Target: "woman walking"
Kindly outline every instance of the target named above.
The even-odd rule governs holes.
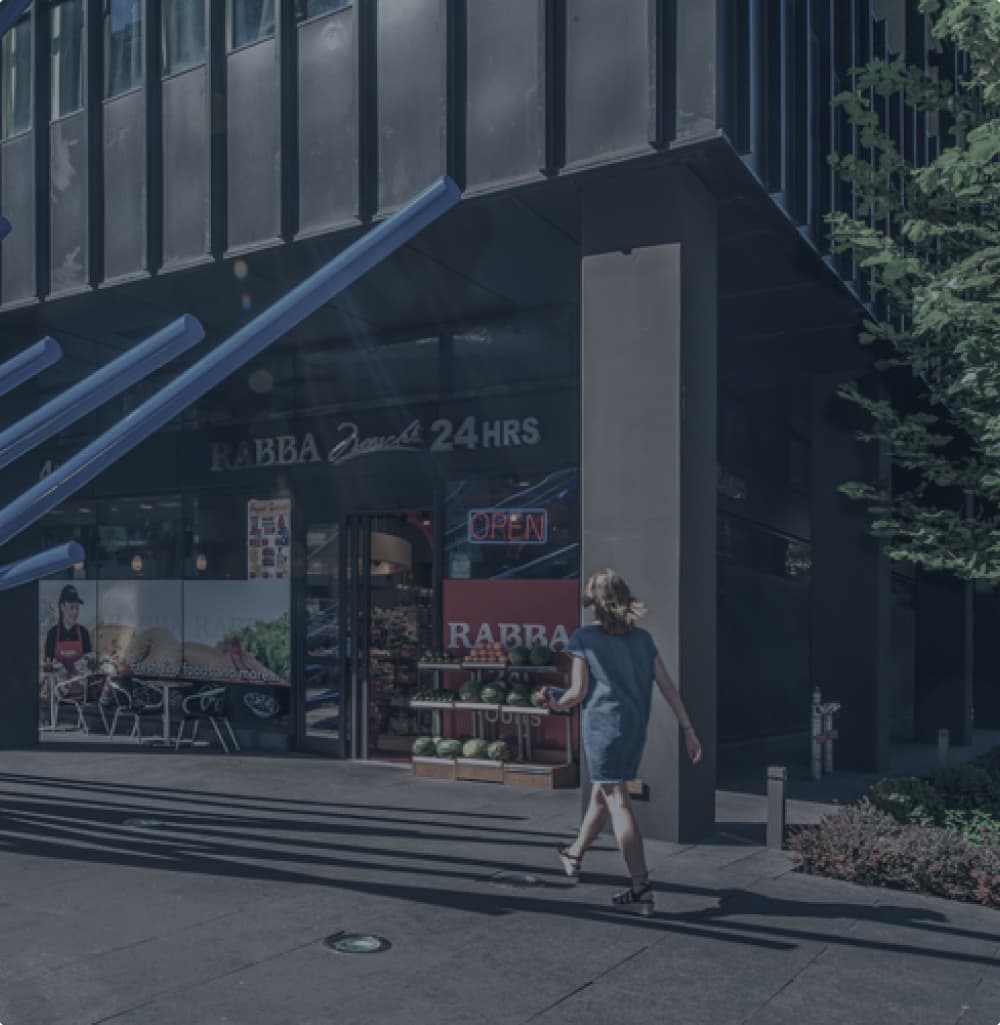
[[[636,778],[646,736],[654,679],[679,720],[684,736],[687,753],[694,764],[701,762],[702,750],[682,700],[659,655],[651,635],[636,624],[647,609],[634,597],[622,577],[608,568],[594,574],[586,585],[583,605],[593,609],[595,621],[578,629],[570,639],[566,652],[574,656],[571,685],[567,691],[547,687],[542,691],[550,708],[561,712],[583,703],[581,735],[592,782],[590,801],[575,842],[558,847],[558,854],[568,877],[578,879],[584,854],[599,835],[609,816],[615,836],[631,877],[631,887],[611,898],[614,907],[645,915],[653,914],[654,904],[640,831],[636,822],[626,783]]]

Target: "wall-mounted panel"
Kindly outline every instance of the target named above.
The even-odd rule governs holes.
[[[470,4],[467,11],[466,160],[467,184],[469,188],[521,180],[538,176],[545,165],[545,80],[544,54],[545,38],[544,7],[542,3],[524,0],[517,4]]]
[[[565,160],[567,165],[589,164],[644,151],[655,136],[655,58],[653,4],[637,0],[626,3],[610,3],[606,0],[566,0]]]
[[[277,240],[281,233],[280,199],[281,169],[279,106],[280,96],[278,46],[275,38],[269,38],[232,53],[227,58],[227,203],[228,247],[232,250]]]
[[[28,132],[3,143],[0,151],[2,183],[0,195],[0,210],[4,210],[12,225],[12,231],[3,242],[0,251],[0,266],[2,270],[2,302],[6,304],[30,299],[36,295],[35,196],[34,150],[35,142],[34,132]]]
[[[378,206],[380,211],[389,211],[401,205],[446,172],[447,132],[447,0],[379,0],[377,9],[378,137]]]
[[[50,124],[50,294],[55,295],[85,287],[89,282],[88,152],[87,113],[82,111]]]
[[[138,89],[105,101],[103,109],[104,279],[109,280],[135,275],[147,269],[147,222],[146,217],[147,183],[145,90]]]
[[[309,234],[357,220],[359,203],[358,94],[358,41],[356,8],[352,6],[325,17],[308,21],[298,27],[299,187],[299,230]]]
[[[163,138],[163,265],[168,269],[205,258],[210,251],[210,209],[211,131],[206,66],[200,66],[166,79],[162,84]]]

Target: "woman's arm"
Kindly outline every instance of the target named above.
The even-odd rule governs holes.
[[[550,707],[557,710],[567,710],[580,704],[586,697],[589,685],[589,670],[586,660],[580,657],[573,657],[573,663],[570,688],[562,694],[558,700],[549,700]]]
[[[696,735],[685,706],[680,694],[673,682],[659,654],[657,653],[654,664],[654,672],[657,685],[674,712],[684,733],[686,747],[691,760],[696,764],[701,760],[702,754],[701,744]]]

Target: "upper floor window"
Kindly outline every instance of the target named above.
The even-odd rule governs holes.
[[[143,19],[142,0],[105,0],[105,97],[112,97],[140,86],[142,75],[142,53]]]
[[[63,0],[53,6],[51,13],[50,73],[51,77],[51,118],[54,120],[83,109],[85,92],[84,27],[85,9],[83,0]]]
[[[275,7],[274,0],[230,0],[230,48],[235,49],[273,35],[275,31]]]
[[[343,9],[351,6],[352,0],[296,0],[296,13],[299,20],[306,20]]]
[[[206,58],[206,23],[205,0],[164,0],[163,13],[163,74],[169,74],[202,64]]]
[[[2,39],[2,84],[2,136],[7,139],[31,129],[31,88],[32,68],[31,47],[32,37],[30,15],[19,20]]]

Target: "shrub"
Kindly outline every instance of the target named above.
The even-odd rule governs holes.
[[[873,786],[871,792],[871,803],[879,810],[894,817],[898,822],[928,825],[941,825],[944,820],[946,807],[941,795],[928,780],[913,777],[882,780]]]
[[[789,838],[788,847],[800,855],[802,870],[848,881],[925,893],[1000,908],[1000,848],[993,846],[977,846],[943,828],[902,824],[866,800],[824,820],[817,826],[801,827]]]
[[[940,796],[946,808],[968,811],[981,811],[995,815],[1000,815],[1000,788],[987,769],[974,763],[969,763],[936,770],[927,780],[931,786]]]

